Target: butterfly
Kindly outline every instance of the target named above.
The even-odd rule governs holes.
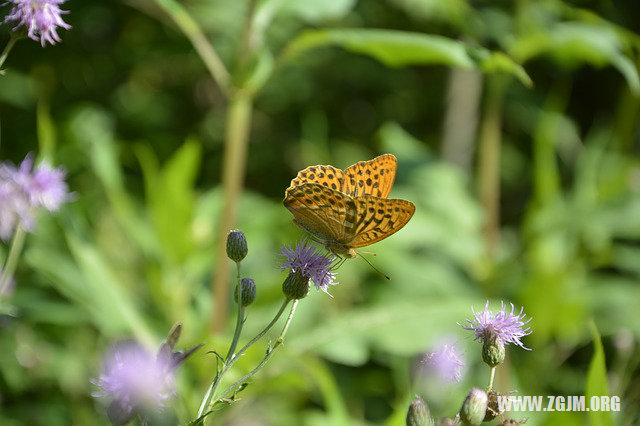
[[[409,201],[398,199],[388,199],[395,177],[397,166],[397,158],[391,154],[385,154],[368,161],[361,161],[343,170],[327,165],[310,166],[299,172],[285,192],[284,206],[294,215],[293,222],[309,233],[335,255],[353,258],[357,256],[357,248],[364,247],[386,238],[398,231],[410,220],[415,211],[415,205]]]

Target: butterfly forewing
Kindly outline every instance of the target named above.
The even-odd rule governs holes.
[[[334,253],[347,254],[350,258],[353,249],[369,245],[388,237],[402,228],[411,218],[415,211],[415,206],[409,201],[394,199],[387,199],[394,181],[397,167],[397,161],[394,155],[386,154],[369,161],[362,161],[351,166],[344,171],[328,165],[311,166],[299,172],[285,192],[284,204],[294,216],[294,222],[315,237]]]
[[[385,154],[368,161],[361,161],[347,168],[344,173],[344,182],[341,191],[354,197],[358,196],[367,195],[383,198],[387,198],[392,188],[397,167],[397,160],[395,156],[391,154]]]
[[[314,183],[336,190],[341,190],[344,180],[344,172],[341,170],[329,165],[318,165],[316,166],[310,166],[299,172],[295,178],[291,181],[289,188],[285,192],[285,196],[293,188],[308,183]]]
[[[355,201],[347,195],[317,183],[307,183],[288,189],[284,202],[285,207],[291,211],[297,224],[324,242],[336,242],[351,241],[355,235],[356,209]]]
[[[356,216],[357,218],[354,238],[349,244],[350,247],[356,248],[369,245],[388,237],[401,229],[411,218],[415,212],[415,208],[414,204],[406,200],[394,199],[386,199],[370,196],[363,196],[355,198],[356,206]]]

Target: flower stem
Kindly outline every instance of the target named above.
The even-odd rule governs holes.
[[[269,324],[257,335],[244,346],[235,354],[230,351],[219,373],[218,373],[208,389],[198,411],[196,418],[197,419],[201,418],[211,407],[216,400],[214,398],[216,390],[220,383],[223,376],[248,348],[256,342],[268,332],[278,320],[284,311],[290,300],[286,298],[285,299],[279,310]],[[287,321],[290,322],[292,315],[291,313]],[[284,331],[286,332],[286,327]]]
[[[19,37],[15,37],[12,35],[9,40],[3,51],[0,55],[0,71],[2,67],[2,66],[7,58],[11,50],[15,44]]]
[[[14,234],[11,244],[9,253],[5,264],[1,270],[0,268],[0,295],[2,295],[11,278],[15,272],[20,254],[24,245],[26,233],[22,226],[18,226]]]
[[[296,310],[299,300],[294,300],[288,317],[282,331],[273,347],[268,349],[264,359],[252,370],[240,379],[224,390],[220,396],[220,398],[224,398],[253,375],[264,366],[271,357],[277,348],[284,343],[284,339]]]
[[[227,355],[225,359],[225,363],[228,363],[233,356],[243,327],[244,321],[244,314],[245,308],[243,304],[241,303],[239,295],[237,294],[240,290],[240,263],[238,262],[236,263],[237,269],[237,282],[235,291],[236,291],[236,299],[238,302],[238,310],[237,317],[236,326],[232,342],[229,348]]]
[[[490,374],[489,384],[487,390],[488,391],[492,390],[495,376],[496,367],[491,367]]]
[[[230,102],[227,113],[224,149],[224,156],[222,164],[222,182],[224,197],[221,217],[218,226],[218,243],[213,280],[214,315],[212,321],[213,331],[217,332],[221,330],[227,317],[228,291],[228,271],[226,267],[227,258],[224,254],[227,234],[234,224],[237,205],[242,191],[246,162],[253,104],[253,96],[248,90],[234,89],[230,96]]]

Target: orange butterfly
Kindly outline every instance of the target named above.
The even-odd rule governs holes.
[[[411,218],[415,211],[415,204],[405,200],[387,198],[393,184],[397,167],[397,158],[391,154],[385,154],[368,161],[361,161],[349,167],[344,171],[329,165],[310,166],[299,172],[285,192],[284,204],[294,216],[294,223],[311,234],[330,251],[339,256],[343,255],[349,258],[357,257],[357,248],[364,247],[386,238],[401,229]]]

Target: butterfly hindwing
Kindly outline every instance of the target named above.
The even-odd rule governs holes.
[[[387,198],[390,192],[394,182],[397,165],[397,160],[395,156],[391,154],[385,154],[368,161],[361,161],[347,168],[344,172],[344,181],[341,191],[354,197],[366,195],[370,195],[381,198]]]
[[[366,246],[386,238],[401,229],[411,218],[416,210],[412,202],[396,199],[387,199],[394,181],[397,167],[397,159],[391,154],[385,154],[368,161],[361,161],[349,167],[344,171],[328,165],[310,166],[299,172],[285,192],[284,204],[294,217],[294,222],[313,236],[329,250],[335,253],[354,257],[356,252],[352,249]]]
[[[348,245],[353,248],[363,247],[384,239],[398,231],[410,220],[415,211],[415,205],[409,201],[397,199],[388,199],[371,196],[364,196],[355,198],[356,206],[356,215],[357,219],[354,237]]]
[[[324,242],[333,241],[352,241],[355,232],[356,212],[355,201],[347,195],[317,183],[306,183],[287,190],[284,204],[294,216],[294,221],[300,226]]]

